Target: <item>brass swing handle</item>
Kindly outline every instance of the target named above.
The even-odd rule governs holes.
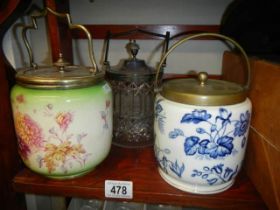
[[[247,69],[247,81],[245,85],[244,86],[245,90],[248,90],[250,86],[251,74],[251,69],[249,59],[246,53],[242,47],[234,40],[231,38],[221,34],[213,33],[200,33],[196,34],[193,34],[181,39],[170,47],[170,48],[162,58],[157,68],[155,82],[155,89],[158,90],[159,88],[159,76],[161,71],[162,65],[164,62],[164,61],[171,52],[180,45],[192,39],[208,36],[218,38],[216,39],[221,39],[229,42],[235,46],[236,46],[243,56],[244,57]]]
[[[99,71],[94,57],[93,48],[92,38],[90,32],[83,25],[75,24],[72,23],[71,16],[67,13],[59,13],[47,7],[45,9],[40,12],[41,13],[34,15],[30,15],[32,23],[28,25],[24,25],[23,29],[22,30],[22,36],[23,40],[28,52],[29,57],[30,67],[36,68],[37,66],[38,65],[34,62],[33,53],[33,52],[28,41],[26,33],[28,29],[33,29],[37,30],[38,29],[37,22],[37,18],[45,17],[48,13],[50,13],[58,17],[65,18],[66,18],[68,26],[71,30],[73,29],[77,29],[81,30],[86,34],[88,42],[88,50],[90,59],[92,66],[89,70],[94,73],[98,73]]]

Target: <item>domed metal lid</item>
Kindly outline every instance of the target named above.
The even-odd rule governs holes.
[[[154,76],[156,72],[154,68],[148,66],[144,60],[137,59],[136,56],[140,48],[138,44],[134,41],[127,44],[127,48],[130,53],[131,53],[132,57],[131,59],[121,60],[119,64],[110,68],[107,68],[106,71],[109,78],[114,79],[132,78],[137,77],[147,77]]]
[[[92,70],[92,67],[88,67],[71,65],[63,59],[62,54],[60,54],[59,61],[55,62],[53,66],[45,66],[30,68],[19,69],[16,75],[16,79],[17,83],[25,87],[45,89],[64,89],[85,87],[93,85],[103,80],[104,78],[104,72],[96,72]]]
[[[193,105],[201,105],[212,106],[227,105],[236,104],[242,102],[246,99],[246,95],[247,91],[243,86],[238,84],[226,81],[220,80],[208,79],[208,75],[204,72],[200,72],[197,78],[172,79],[163,83],[162,88],[160,92],[162,96],[169,100],[181,103]]]
[[[157,68],[157,72],[155,80],[155,91],[159,92],[166,98],[172,101],[187,104],[193,105],[210,106],[216,106],[236,104],[242,102],[246,99],[247,92],[249,88],[250,82],[250,64],[249,59],[246,53],[243,49],[237,42],[226,36],[220,34],[212,33],[199,33],[188,36],[183,38],[177,42],[172,46],[170,48],[162,58]],[[236,46],[244,57],[247,70],[247,80],[246,84],[242,85],[226,81],[220,80],[208,79],[207,73],[203,72],[199,73],[196,79],[191,78],[187,79],[175,79],[164,82],[160,88],[159,86],[159,82],[161,67],[164,61],[169,54],[177,47],[187,41],[192,39],[204,37],[209,36],[227,41]]]
[[[91,35],[87,29],[83,25],[73,24],[70,15],[67,13],[59,13],[47,7],[35,15],[31,15],[31,20],[32,20],[30,25],[24,25],[22,28],[22,37],[28,53],[29,57],[30,64],[30,68],[26,68],[19,70],[16,75],[16,79],[17,83],[23,86],[32,88],[53,89],[60,89],[77,88],[89,86],[95,84],[100,81],[104,79],[104,73],[98,69],[94,57],[92,39]],[[63,59],[62,53],[57,61],[52,66],[38,66],[33,59],[33,52],[28,40],[26,32],[30,29],[38,29],[36,18],[46,17],[49,13],[58,17],[66,19],[69,29],[78,29],[86,35],[88,43],[88,48],[89,56],[92,66],[90,67],[75,66],[71,65]]]

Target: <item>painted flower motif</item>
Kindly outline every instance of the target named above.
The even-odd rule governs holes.
[[[232,142],[233,140],[233,138],[228,136],[221,136],[217,141],[217,143],[210,143],[210,141],[207,145],[207,147],[204,151],[204,154],[210,154],[208,155],[212,158],[223,157],[227,155],[231,154],[233,147],[234,147]]]
[[[163,109],[160,103],[162,100],[162,99],[158,100],[157,99],[155,106],[155,113],[156,117],[161,111],[162,113]]]
[[[247,141],[246,137],[243,137],[241,144],[241,147],[244,148],[246,144],[246,139]]]
[[[200,138],[196,136],[191,136],[189,137],[188,137],[185,139],[184,148],[186,154],[189,155],[194,155],[197,151],[199,147],[199,143],[198,145]]]
[[[56,122],[62,130],[64,132],[66,131],[69,125],[72,121],[73,119],[73,115],[69,112],[60,112],[56,115],[55,120],[56,118]]]
[[[240,121],[237,121],[235,124],[234,136],[239,136],[239,137],[244,135],[246,132],[249,126],[249,123],[250,115],[249,111],[246,111],[245,115],[243,112],[240,116]]]
[[[177,160],[175,160],[175,162],[168,159],[167,160],[166,154],[170,154],[171,151],[169,149],[165,149],[163,150],[155,146],[155,149],[157,161],[159,165],[159,166],[164,172],[168,174],[169,172],[173,173],[179,177],[181,177],[185,170],[185,166],[183,162],[180,166]]]
[[[224,108],[220,108],[219,111],[219,116],[216,117],[216,123],[218,119],[221,120],[222,124],[222,126],[226,126],[228,123],[231,123],[230,117],[231,119],[232,113],[230,112],[228,112],[228,110]]]
[[[181,166],[179,165],[177,160],[176,159],[175,163],[170,161],[170,167],[169,165],[170,170],[174,173],[179,177],[181,177],[185,169],[185,166],[183,162]]]
[[[222,158],[228,155],[233,154],[237,151],[234,147],[233,142],[235,136],[243,137],[241,144],[241,148],[244,148],[246,140],[245,134],[249,126],[250,114],[248,110],[244,113],[240,113],[240,120],[232,120],[232,113],[224,108],[220,108],[217,116],[212,118],[211,114],[208,113],[207,110],[200,110],[194,109],[191,113],[187,113],[181,118],[181,123],[189,123],[198,124],[201,122],[205,122],[202,127],[194,127],[197,135],[189,136],[185,136],[183,131],[179,128],[175,128],[169,132],[169,139],[175,139],[180,136],[185,138],[184,147],[184,151],[186,155],[201,155],[216,159],[217,157]]]
[[[109,127],[109,126],[108,122],[107,117],[109,113],[108,114],[108,110],[110,106],[111,102],[110,100],[106,100],[105,105],[105,111],[100,111],[101,117],[101,118],[104,122],[103,128],[106,129],[110,128]]]
[[[110,100],[106,100],[106,108],[107,110],[110,106],[111,102]]]
[[[46,105],[47,109],[52,110],[53,109],[53,105],[52,104],[48,104]]]
[[[18,145],[18,149],[21,157],[25,160],[27,160],[28,157],[31,153],[30,147],[23,141],[19,138]]]
[[[16,101],[19,103],[24,103],[25,102],[25,98],[23,94],[18,95],[16,97]]]
[[[27,114],[23,114],[19,112],[18,111],[15,115],[15,128],[17,133],[20,153],[22,154],[23,158],[27,158],[30,153],[32,149],[36,149],[42,147],[43,145],[43,138],[42,131],[38,124]]]
[[[47,144],[44,149],[46,153],[44,157],[42,158],[42,162],[45,163],[45,164],[48,169],[49,173],[53,172],[58,166],[63,166],[66,164],[67,160],[71,158],[77,160],[82,159],[82,154],[87,153],[81,144],[71,145],[71,141],[65,141],[58,145],[52,144]]]
[[[184,136],[184,134],[183,130],[179,129],[176,129],[176,127],[173,131],[169,132],[169,138],[174,139],[178,137],[179,136]]]
[[[202,170],[194,169],[191,175],[193,177],[199,177],[204,180],[209,184],[207,185],[213,185],[217,183],[225,183],[229,181],[237,174],[239,168],[238,164],[235,169],[230,168],[228,167],[224,167],[224,164],[220,163],[220,164],[215,165],[212,167],[204,166]]]
[[[165,117],[166,119],[164,111],[163,113],[163,108],[161,104],[161,101],[163,101],[163,99],[158,99],[155,104],[154,112],[156,121],[157,121],[158,126],[161,133],[164,133]]]
[[[205,110],[199,110],[195,109],[190,115],[189,113],[184,115],[181,120],[181,123],[191,123],[191,122],[195,124],[197,124],[203,121],[206,121],[211,118],[211,114],[207,113],[207,111]]]

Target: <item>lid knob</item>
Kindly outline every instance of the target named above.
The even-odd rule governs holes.
[[[69,66],[70,64],[70,63],[66,61],[63,57],[63,54],[61,53],[59,53],[59,57],[58,59],[54,64],[54,66],[58,67],[59,71],[64,71],[65,66]]]
[[[138,44],[137,44],[135,40],[134,39],[132,43],[131,40],[127,45],[127,49],[129,50],[132,55],[133,59],[136,59],[136,55],[137,55],[140,48]]]
[[[199,82],[200,86],[204,86],[206,83],[208,79],[208,74],[205,72],[199,72],[197,78]]]

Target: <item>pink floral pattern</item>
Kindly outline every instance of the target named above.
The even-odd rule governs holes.
[[[100,114],[101,114],[101,118],[104,122],[103,128],[106,129],[110,128],[109,127],[107,118],[108,114],[108,112],[111,102],[110,100],[106,100],[105,105],[105,111],[101,111]]]
[[[24,103],[25,102],[25,98],[24,95],[21,94],[16,97],[16,101],[19,103]]]
[[[42,113],[44,117],[49,118],[54,121],[48,131],[44,133],[44,130],[40,128],[39,122],[33,119],[28,114],[18,111],[19,107],[26,102],[24,95],[20,94],[15,97],[15,106],[16,110],[14,118],[15,120],[15,127],[18,139],[18,146],[20,155],[24,161],[29,161],[31,155],[37,155],[38,166],[41,168],[45,166],[50,174],[56,171],[63,171],[66,175],[69,169],[73,167],[75,161],[79,166],[84,166],[88,158],[91,154],[87,152],[82,143],[83,139],[87,137],[87,133],[80,133],[76,134],[70,133],[67,130],[74,121],[74,117],[72,113],[68,111],[55,111],[53,104],[48,104],[42,108],[42,112],[33,111],[33,117]]]
[[[56,115],[55,120],[56,118],[56,122],[63,131],[64,132],[66,131],[69,125],[72,121],[73,115],[69,112],[60,112]]]
[[[27,114],[23,114],[19,112],[18,111],[15,115],[15,126],[19,142],[19,151],[23,159],[27,159],[29,154],[34,150],[38,149],[42,147],[43,147],[43,139],[42,130],[36,122]]]

